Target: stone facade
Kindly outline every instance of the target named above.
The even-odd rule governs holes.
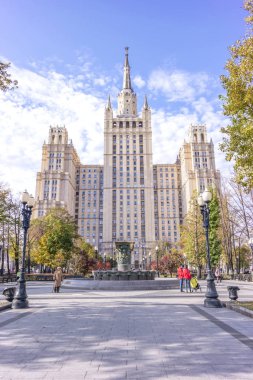
[[[180,149],[178,158],[174,164],[153,164],[151,113],[147,99],[145,98],[140,117],[137,111],[137,97],[132,88],[128,55],[128,49],[126,47],[123,78],[123,87],[118,96],[118,106],[117,115],[114,115],[109,96],[104,115],[104,165],[82,165],[64,127],[50,127],[48,143],[43,144],[41,172],[37,173],[36,194],[36,203],[34,208],[33,217],[40,217],[53,207],[65,207],[76,220],[80,235],[93,245],[98,247],[99,252],[110,256],[114,255],[116,241],[125,241],[134,242],[133,265],[137,266],[155,255],[155,248],[159,241],[176,244],[180,236],[180,226],[187,211],[189,202],[194,190],[203,191],[206,186],[215,185],[220,186],[220,176],[215,167],[214,147],[212,141],[208,142],[206,127],[201,125],[191,126],[189,130],[189,136]]]

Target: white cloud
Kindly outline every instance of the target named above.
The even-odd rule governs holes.
[[[198,96],[204,93],[207,89],[209,78],[207,74],[203,73],[192,74],[181,71],[176,70],[172,71],[168,71],[161,69],[157,69],[152,72],[148,80],[148,88],[156,93],[161,92],[170,102],[177,101],[185,101],[187,102],[192,101]]]
[[[138,87],[139,88],[140,88],[144,87],[146,83],[145,82],[140,75],[138,75],[134,77],[133,80],[134,85]]]
[[[25,188],[34,194],[36,173],[40,170],[41,156],[41,148],[44,140],[47,141],[49,126],[53,124],[66,125],[69,134],[83,162],[92,163],[98,163],[102,157],[103,133],[103,122],[104,100],[90,94],[81,92],[68,78],[61,74],[54,72],[48,72],[47,76],[43,76],[34,72],[15,67],[13,76],[19,79],[19,89],[5,94],[0,94],[0,120],[1,126],[0,141],[1,145],[0,156],[0,181],[9,184],[14,191],[21,191]]]

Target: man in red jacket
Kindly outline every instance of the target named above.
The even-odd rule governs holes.
[[[183,277],[185,281],[185,288],[187,293],[189,289],[189,292],[191,292],[191,287],[190,283],[191,277],[190,269],[189,271],[188,266],[185,266],[184,270],[183,268]]]
[[[177,270],[178,280],[179,278],[180,284],[180,291],[183,292],[184,276],[183,272],[184,268],[183,264],[182,266],[181,264],[180,266]]]

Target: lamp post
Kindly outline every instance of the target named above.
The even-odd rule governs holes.
[[[28,230],[30,226],[30,220],[32,212],[32,208],[35,202],[34,198],[25,191],[22,195],[21,201],[23,205],[22,212],[23,219],[22,221],[22,225],[24,232],[23,244],[22,261],[20,276],[17,284],[18,286],[14,299],[12,303],[12,308],[17,309],[24,308],[28,308],[28,303],[26,290],[25,269],[25,260],[26,248],[27,236]]]
[[[149,270],[151,270],[151,252],[149,252]]]
[[[95,258],[97,261],[98,257],[98,250],[97,246],[94,247],[95,254]]]
[[[249,245],[251,249],[251,272],[253,272],[253,238],[250,238],[248,242]]]
[[[157,276],[159,277],[158,261],[159,248],[157,245],[155,249],[156,251],[156,259],[157,263],[156,267],[157,271]]]
[[[104,266],[106,263],[106,253],[104,253],[103,257],[104,255]]]
[[[209,204],[212,198],[212,193],[206,189],[203,193],[198,196],[198,201],[203,219],[203,226],[205,230],[206,242],[207,264],[207,287],[205,297],[204,306],[211,308],[218,308],[222,307],[220,300],[218,298],[218,294],[216,290],[214,278],[211,268],[210,252],[209,237],[209,215],[210,211],[209,208]]]

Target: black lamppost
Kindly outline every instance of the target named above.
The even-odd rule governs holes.
[[[155,249],[156,251],[156,256],[157,266],[156,264],[157,270],[157,276],[159,277],[158,260],[159,248],[157,245]]]
[[[95,255],[95,259],[98,260],[98,249],[96,245],[94,248]]]
[[[23,219],[22,221],[22,225],[24,232],[23,244],[22,261],[20,276],[17,283],[18,287],[12,304],[12,308],[17,309],[24,308],[28,308],[28,303],[26,290],[25,269],[25,257],[26,251],[27,233],[30,226],[30,220],[32,212],[32,208],[35,201],[33,197],[29,195],[26,190],[22,195],[21,201],[23,205],[22,212]]]
[[[209,204],[212,198],[212,193],[206,189],[203,193],[199,195],[198,199],[198,203],[200,207],[203,218],[203,226],[205,230],[206,240],[207,265],[207,287],[205,297],[204,306],[211,308],[218,308],[222,307],[220,300],[218,298],[218,294],[216,290],[214,278],[211,268],[210,252],[209,237],[209,215],[210,211],[209,208]]]
[[[151,252],[149,252],[149,270],[151,270],[151,259],[152,257]]]

